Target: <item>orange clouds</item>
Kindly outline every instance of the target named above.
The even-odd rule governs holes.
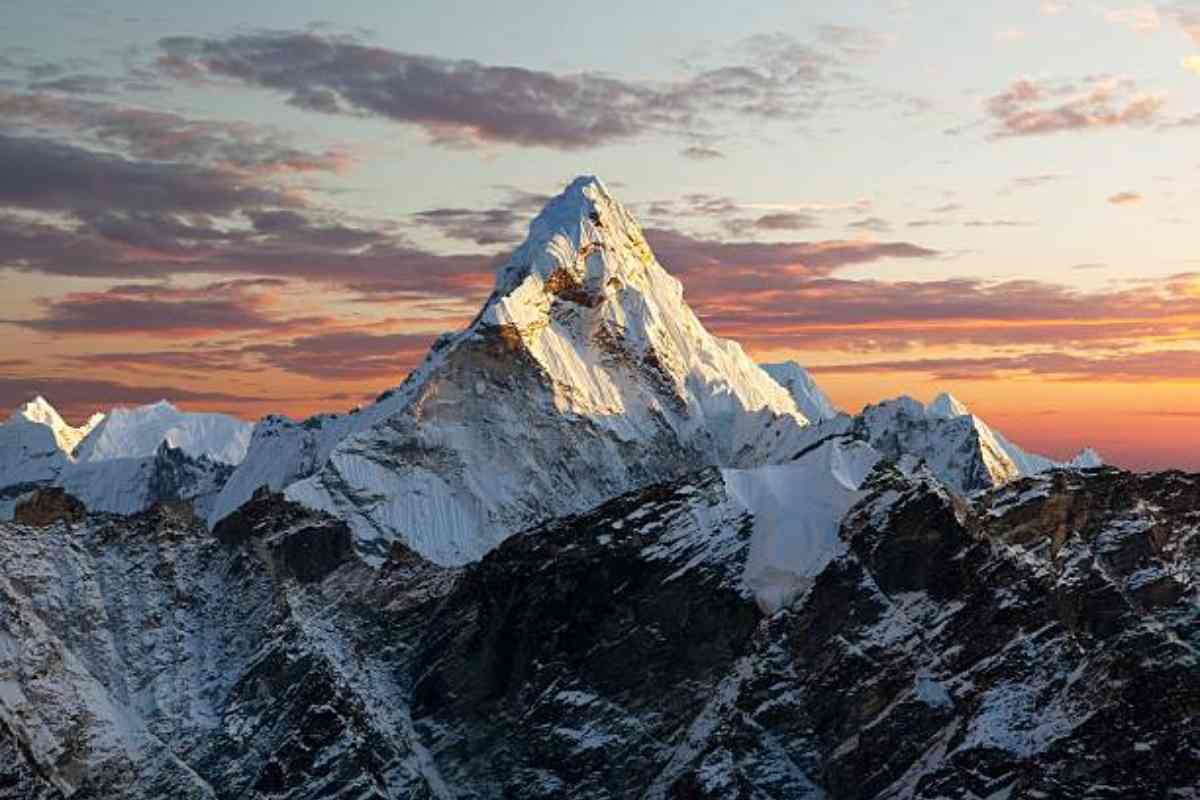
[[[1137,33],[1152,33],[1158,31],[1161,27],[1161,19],[1156,9],[1151,5],[1130,8],[1106,10],[1104,15],[1107,22],[1124,26]]]
[[[1114,205],[1128,205],[1140,203],[1145,199],[1140,193],[1129,191],[1123,191],[1107,197],[1107,202]]]
[[[1165,101],[1160,95],[1138,91],[1131,79],[1089,76],[1076,83],[1054,83],[1024,79],[1013,82],[1007,90],[988,99],[984,107],[996,124],[994,137],[1031,136],[1069,131],[1146,125],[1156,121]]]

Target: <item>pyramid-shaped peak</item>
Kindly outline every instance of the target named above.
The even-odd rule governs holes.
[[[1087,447],[1075,456],[1069,463],[1070,466],[1081,469],[1089,469],[1104,466],[1105,463],[1101,455],[1092,447]]]
[[[485,314],[485,321],[503,324],[526,317],[527,308],[543,306],[547,296],[570,296],[591,307],[628,286],[644,293],[662,293],[676,304],[683,290],[655,259],[637,221],[594,175],[583,175],[573,181],[557,196],[552,198],[529,225],[529,235],[496,274],[496,301]],[[510,300],[509,308],[499,308]]]
[[[536,239],[561,234],[570,237],[579,245],[588,238],[588,234],[599,234],[607,225],[619,225],[633,220],[598,177],[586,175],[576,178],[558,195],[550,199],[531,224],[530,239]]]
[[[972,413],[966,405],[949,393],[943,392],[936,397],[927,408],[927,412],[930,416],[947,419],[968,416]]]

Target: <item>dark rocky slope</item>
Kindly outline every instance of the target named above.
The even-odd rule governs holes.
[[[211,534],[181,506],[161,507],[132,518],[90,516],[81,523],[0,527],[0,797],[461,797],[765,798],[1188,797],[1200,782],[1200,482],[1177,472],[1141,477],[1110,469],[1026,479],[965,502],[923,473],[909,476],[883,465],[842,527],[849,551],[829,565],[791,607],[765,618],[741,579],[753,524],[714,469],[615,499],[590,512],[511,538],[477,564],[453,569],[434,566],[397,544],[378,570],[354,554],[345,524],[261,493]]]

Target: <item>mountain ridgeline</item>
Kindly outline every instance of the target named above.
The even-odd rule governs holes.
[[[738,344],[712,336],[686,304],[682,287],[655,258],[637,222],[595,177],[577,178],[532,221],[527,239],[498,271],[494,290],[468,328],[442,337],[402,384],[350,414],[246,422],[159,405],[109,411],[74,429],[39,397],[0,427],[0,797],[21,798],[917,798],[1194,797],[1200,774],[1200,479],[1178,473],[1135,475],[1105,466],[1092,450],[1064,463],[1024,451],[947,394],[926,405],[905,396],[843,414],[799,364],[756,365]]]

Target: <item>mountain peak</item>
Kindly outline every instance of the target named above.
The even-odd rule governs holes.
[[[1093,447],[1087,447],[1068,462],[1070,466],[1081,469],[1089,469],[1101,467],[1105,463],[1101,455]]]
[[[712,336],[684,301],[682,285],[658,263],[635,219],[597,178],[583,175],[552,199],[531,223],[528,236],[497,274],[496,289],[466,331],[439,340],[426,360],[386,402],[360,415],[366,426],[346,431],[321,464],[308,462],[303,454],[323,449],[295,434],[273,454],[242,465],[214,514],[232,510],[234,497],[246,499],[264,476],[289,476],[288,499],[346,515],[364,555],[382,556],[395,538],[440,564],[454,564],[477,558],[509,534],[559,514],[580,512],[606,497],[699,466],[749,467],[788,459],[810,443],[807,421],[791,395],[751,360],[737,343]],[[489,460],[504,460],[510,468],[497,475]],[[561,492],[563,474],[572,476],[569,491]]]
[[[93,415],[86,424],[77,428],[65,422],[55,408],[41,394],[17,408],[9,417],[9,422],[22,422],[43,425],[51,430],[58,448],[67,454],[71,453],[78,444],[95,426],[103,418],[102,414]]]
[[[515,309],[506,299],[538,305],[545,295],[564,297],[592,307],[631,282],[644,291],[652,280],[673,284],[671,291],[681,297],[682,289],[656,263],[639,225],[629,212],[612,195],[600,180],[592,176],[580,176],[549,202],[530,224],[528,237],[497,274],[496,301],[488,307],[495,315],[494,322],[503,324]],[[652,276],[648,270],[651,264],[659,268]]]
[[[765,363],[760,365],[776,382],[789,391],[802,413],[813,423],[836,418],[840,412],[806,369],[795,361],[787,361],[778,363]]]
[[[42,395],[38,395],[31,400],[23,404],[12,413],[10,420],[23,419],[29,421],[47,425],[51,427],[65,424],[55,408]]]
[[[936,397],[927,408],[927,414],[934,417],[948,419],[971,415],[970,411],[966,405],[949,393],[943,392]]]
[[[164,441],[194,457],[206,456],[214,461],[234,465],[243,459],[249,444],[251,424],[220,414],[182,412],[165,399],[155,403],[129,408],[116,408],[96,425],[80,443],[76,451],[77,460],[85,462],[101,461],[119,458],[142,458],[152,456]]]

